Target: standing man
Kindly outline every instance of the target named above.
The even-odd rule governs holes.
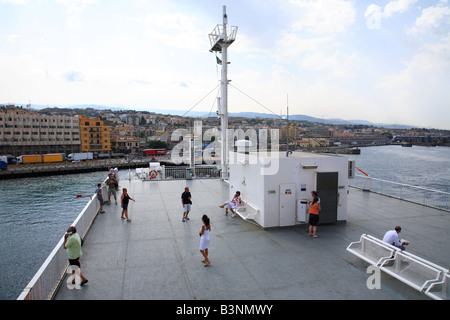
[[[185,191],[182,193],[181,198],[182,205],[184,210],[183,214],[183,218],[182,221],[185,222],[186,220],[190,220],[188,217],[189,212],[191,208],[192,201],[191,200],[191,194],[188,187],[185,187]]]
[[[400,226],[396,226],[394,229],[386,232],[383,238],[383,242],[385,242],[401,249],[402,251],[406,249],[405,248],[404,246],[409,244],[410,243],[406,241],[400,242],[399,237],[399,233],[401,232],[401,228]]]
[[[117,205],[116,190],[117,185],[118,187],[118,182],[113,173],[109,173],[108,178],[105,183],[108,187],[108,204],[112,203],[110,201],[111,194],[113,194],[115,201],[116,206]]]
[[[105,211],[103,211],[103,206],[104,202],[102,194],[102,185],[100,184],[98,184],[98,187],[95,192],[97,194],[97,198],[100,204],[100,213],[105,213]]]

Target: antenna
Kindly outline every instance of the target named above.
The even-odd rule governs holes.
[[[210,52],[220,52],[222,55],[222,68],[221,91],[220,107],[218,111],[218,114],[221,119],[222,150],[221,153],[221,179],[223,180],[228,178],[228,143],[227,139],[228,119],[228,90],[227,68],[228,64],[227,49],[234,41],[236,37],[238,27],[234,26],[230,26],[229,35],[227,32],[228,17],[226,13],[226,6],[223,6],[223,25],[218,24],[209,35],[209,38],[211,46]]]
[[[289,154],[292,154],[292,151],[289,150],[289,112],[288,97],[288,93],[287,95],[287,108],[286,121],[287,119],[286,126],[286,157],[289,157]]]

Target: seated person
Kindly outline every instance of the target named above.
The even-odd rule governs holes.
[[[405,245],[406,245],[410,244],[406,241],[400,242],[399,238],[399,234],[401,231],[401,226],[397,226],[393,229],[395,230],[390,230],[386,232],[383,238],[383,242],[385,242],[396,247],[401,249],[402,251],[405,250]]]
[[[228,214],[228,210],[229,208],[232,212],[232,217],[235,217],[236,213],[234,210],[236,210],[240,205],[241,200],[240,197],[240,191],[236,191],[236,193],[231,201],[228,201],[222,205],[221,205],[218,207],[225,208],[226,208],[225,214],[227,215]]]

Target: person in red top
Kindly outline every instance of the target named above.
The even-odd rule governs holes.
[[[319,220],[319,212],[321,209],[320,205],[320,201],[319,199],[316,191],[312,192],[313,197],[313,201],[308,202],[310,206],[309,227],[309,236],[314,236],[312,237],[317,238],[317,227]]]

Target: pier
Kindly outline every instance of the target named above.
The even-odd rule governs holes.
[[[138,158],[134,159],[119,159],[97,160],[93,160],[82,162],[71,162],[49,163],[30,164],[12,165],[8,165],[8,169],[0,172],[0,179],[11,179],[31,177],[56,175],[73,174],[97,171],[103,171],[109,168],[129,169],[143,167],[148,167],[150,162],[152,162],[152,158]],[[170,160],[163,159],[162,163],[172,164]]]

